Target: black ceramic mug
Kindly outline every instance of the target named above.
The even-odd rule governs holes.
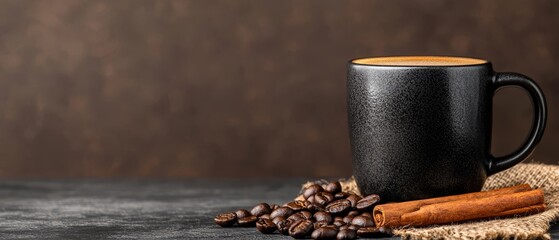
[[[408,57],[387,57],[355,59],[349,63],[347,80],[348,102],[348,115],[354,176],[361,193],[366,194],[378,193],[385,202],[402,201],[471,192],[481,190],[486,177],[513,166],[528,157],[543,135],[546,119],[546,103],[543,93],[534,81],[523,75],[515,73],[495,73],[489,61],[471,58],[430,56],[412,56]],[[501,86],[521,86],[530,94],[534,108],[534,118],[531,133],[521,148],[507,156],[493,157],[490,152],[492,116],[492,97]]]

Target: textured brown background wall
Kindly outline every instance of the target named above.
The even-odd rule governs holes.
[[[345,102],[345,64],[348,59],[364,56],[425,54],[474,56],[492,60],[497,71],[517,71],[533,77],[546,93],[550,111],[547,131],[542,142],[530,159],[557,164],[559,132],[557,109],[559,105],[559,3],[555,1],[256,1],[59,1],[29,1],[0,1],[0,177],[180,176],[271,176],[286,175],[309,176],[346,176],[351,173]],[[503,155],[518,147],[529,130],[532,110],[528,97],[518,88],[499,91],[495,98],[494,135],[494,154]]]

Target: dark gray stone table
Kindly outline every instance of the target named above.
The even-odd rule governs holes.
[[[0,180],[0,239],[181,239],[204,238],[208,239],[225,238],[252,239],[291,239],[278,234],[272,235],[259,234],[254,228],[222,228],[213,224],[213,217],[220,212],[231,211],[240,208],[248,208],[260,202],[283,203],[291,199],[297,194],[300,185],[305,179],[294,179],[238,180],[224,179],[222,180],[175,180],[171,181],[143,180],[64,180],[33,181],[25,180],[14,181]],[[556,224],[552,231],[552,239],[559,239],[559,228]]]

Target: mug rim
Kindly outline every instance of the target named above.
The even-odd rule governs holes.
[[[417,68],[435,68],[440,67],[444,68],[449,67],[462,67],[481,66],[490,64],[490,61],[484,59],[471,57],[459,56],[437,55],[400,55],[396,56],[388,56],[366,57],[355,58],[350,60],[348,64],[356,65],[374,67],[394,67]],[[375,63],[374,60],[379,61],[388,61],[393,60],[408,61],[413,60],[427,62],[431,61],[434,62],[439,62],[439,64],[410,64],[383,64]],[[456,62],[456,64],[450,63],[440,64],[444,59],[448,62]],[[461,60],[465,63],[460,63]]]

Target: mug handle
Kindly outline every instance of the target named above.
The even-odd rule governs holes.
[[[485,163],[488,176],[509,168],[520,162],[529,156],[532,152],[534,148],[541,140],[546,125],[547,111],[546,101],[542,91],[535,82],[528,77],[517,73],[496,73],[493,78],[493,94],[501,87],[514,85],[515,86],[519,86],[525,89],[531,97],[534,110],[534,116],[531,133],[520,148],[514,152],[508,155],[500,157],[495,157],[490,154],[489,161]]]

